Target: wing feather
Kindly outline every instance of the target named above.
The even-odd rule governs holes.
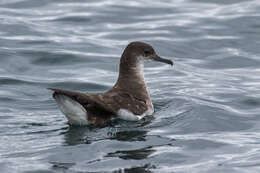
[[[88,94],[77,92],[66,90],[54,88],[47,88],[49,89],[53,91],[54,91],[54,95],[57,94],[62,94],[67,96],[73,99],[78,102],[87,110],[100,110],[104,112],[109,112],[111,115],[111,113],[115,115],[117,111],[111,107],[109,107],[103,99],[102,94]]]
[[[62,94],[68,96],[81,104],[86,110],[91,111],[96,114],[101,113],[106,113],[106,112],[110,114],[116,115],[120,109],[125,109],[131,112],[136,115],[140,115],[144,113],[147,109],[146,101],[141,99],[137,98],[129,93],[122,91],[116,91],[112,90],[105,93],[95,94],[88,94],[77,92],[67,90],[52,88],[47,88],[54,91],[54,94]]]

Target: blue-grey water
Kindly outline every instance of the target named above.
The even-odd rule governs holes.
[[[31,173],[35,172],[52,173],[115,172],[113,173],[190,172],[198,173],[205,172],[260,172],[260,0],[164,0],[160,1],[142,0],[88,0],[0,0],[0,173]],[[54,87],[85,92],[102,92],[111,88],[117,79],[119,58],[126,45],[132,41],[143,41],[152,45],[160,56],[172,59],[175,63],[174,67],[154,62],[148,62],[145,66],[145,78],[156,111],[153,118],[147,118],[137,123],[114,120],[104,128],[90,127],[69,127],[47,88]]]

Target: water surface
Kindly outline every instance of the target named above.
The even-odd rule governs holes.
[[[118,1],[120,0],[101,1],[66,0],[62,1],[46,0],[1,0],[0,5],[0,110],[0,172],[10,173],[17,172],[27,173],[38,172],[73,172],[77,173],[88,172],[143,172],[260,172],[260,167],[260,86],[260,2],[256,0],[210,0],[166,0],[160,1],[136,0]],[[132,41],[144,41],[152,45],[160,56],[172,59],[175,63],[173,68],[167,65],[150,62],[146,64],[145,76],[155,109],[154,118],[149,117],[137,123],[114,120],[106,128],[86,127],[68,127],[65,118],[58,109],[47,88],[54,87],[87,92],[103,92],[112,87],[117,78],[119,58],[126,45]]]

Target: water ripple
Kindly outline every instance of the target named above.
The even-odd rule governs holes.
[[[0,172],[79,172],[83,170],[89,172],[188,172],[192,169],[195,172],[259,172],[259,109],[260,101],[259,52],[260,4],[258,0],[232,0],[228,1],[212,0],[167,0],[163,1],[133,0],[96,1],[70,0],[63,1],[1,0],[0,5],[0,54],[1,58],[0,69],[0,144],[0,156],[4,158],[0,162]],[[137,40],[144,41],[152,44],[160,56],[172,59],[175,63],[173,67],[152,62],[145,64],[145,76],[155,109],[155,115],[136,123],[113,120],[105,128],[88,127],[68,127],[64,116],[60,113],[47,88],[55,87],[85,92],[105,92],[116,82],[120,55],[127,44]]]

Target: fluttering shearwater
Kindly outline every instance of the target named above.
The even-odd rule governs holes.
[[[57,103],[59,108],[68,120],[68,123],[72,125],[84,125],[89,124],[102,125],[109,120],[117,117],[124,120],[133,121],[137,121],[147,115],[152,115],[154,112],[154,108],[148,92],[146,86],[143,73],[144,60],[151,60],[158,61],[172,65],[174,64],[171,60],[162,58],[157,55],[152,46],[142,42],[131,42],[125,49],[120,60],[120,66],[118,79],[115,85],[105,93],[83,93],[53,88],[48,88],[54,91],[53,96]]]

